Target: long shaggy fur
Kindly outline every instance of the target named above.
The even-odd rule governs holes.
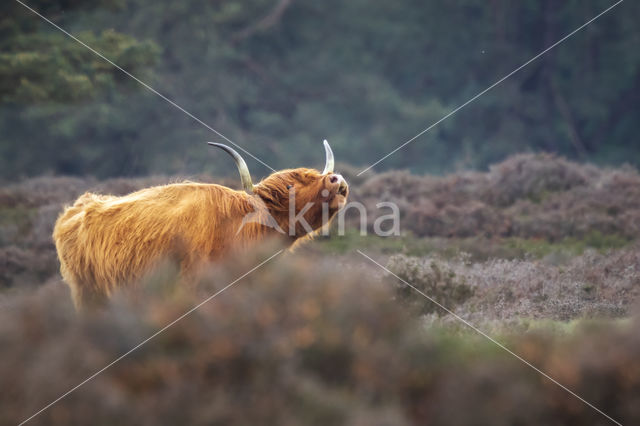
[[[218,185],[188,182],[147,188],[122,197],[85,193],[71,206],[66,208],[57,220],[53,234],[63,277],[70,287],[75,304],[79,308],[102,303],[118,286],[136,282],[160,260],[170,258],[178,261],[183,279],[191,276],[203,265],[234,250],[243,249],[269,236],[277,236],[292,242],[309,234],[302,226],[295,226],[295,235],[289,237],[289,190],[295,190],[297,213],[310,201],[314,206],[303,216],[315,231],[323,226],[321,208],[323,202],[329,204],[331,217],[345,203],[346,193],[338,203],[337,188],[324,176],[312,169],[294,169],[275,173],[256,185],[253,196]],[[243,223],[243,217],[253,212],[263,216],[269,213],[287,234],[283,235],[258,221]]]

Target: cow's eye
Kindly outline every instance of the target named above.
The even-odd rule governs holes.
[[[287,185],[287,188],[288,190],[292,188],[294,186],[292,185]]]

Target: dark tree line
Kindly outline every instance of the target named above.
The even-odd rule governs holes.
[[[612,4],[611,0],[577,1],[528,0],[519,2],[464,0],[454,2],[405,0],[399,2],[274,0],[218,1],[186,0],[179,2],[141,0],[63,1],[32,0],[27,3],[274,167],[322,164],[321,139],[329,138],[340,160],[366,167]],[[221,139],[46,23],[13,0],[0,4],[0,177],[9,178],[46,173],[107,176],[163,173],[232,172],[231,166],[208,151],[203,141]],[[524,151],[552,151],[574,159],[615,164],[625,162],[640,164],[640,146],[636,135],[640,118],[640,32],[637,28],[640,4],[626,1],[379,165],[377,169],[408,168],[418,172],[439,173],[458,168],[481,168],[512,153]],[[268,171],[252,161],[257,176]]]

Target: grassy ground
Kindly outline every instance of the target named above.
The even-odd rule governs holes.
[[[323,252],[342,254],[357,250],[367,250],[389,255],[396,254],[403,254],[411,256],[420,256],[435,255],[445,258],[457,257],[462,253],[468,254],[473,261],[484,261],[492,258],[511,259],[519,259],[530,258],[541,259],[547,257],[569,258],[581,254],[590,249],[603,253],[609,250],[622,248],[630,244],[633,240],[616,234],[604,235],[598,231],[593,231],[581,238],[567,237],[555,242],[543,239],[512,237],[494,238],[490,239],[483,237],[457,238],[429,237],[416,237],[410,233],[400,236],[382,237],[370,234],[363,236],[356,230],[350,229],[342,236],[333,236],[329,238],[317,238],[317,245]]]

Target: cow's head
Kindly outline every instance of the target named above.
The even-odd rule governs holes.
[[[209,144],[223,149],[233,157],[239,170],[244,190],[253,197],[258,197],[271,215],[285,232],[289,233],[290,218],[298,216],[303,219],[310,227],[306,227],[302,221],[298,220],[292,228],[294,237],[301,237],[310,233],[309,228],[315,231],[325,226],[346,203],[349,191],[347,183],[341,175],[334,173],[334,159],[333,152],[325,139],[326,164],[322,172],[315,169],[305,168],[289,169],[275,172],[254,186],[246,163],[236,151],[226,145],[210,142]]]

